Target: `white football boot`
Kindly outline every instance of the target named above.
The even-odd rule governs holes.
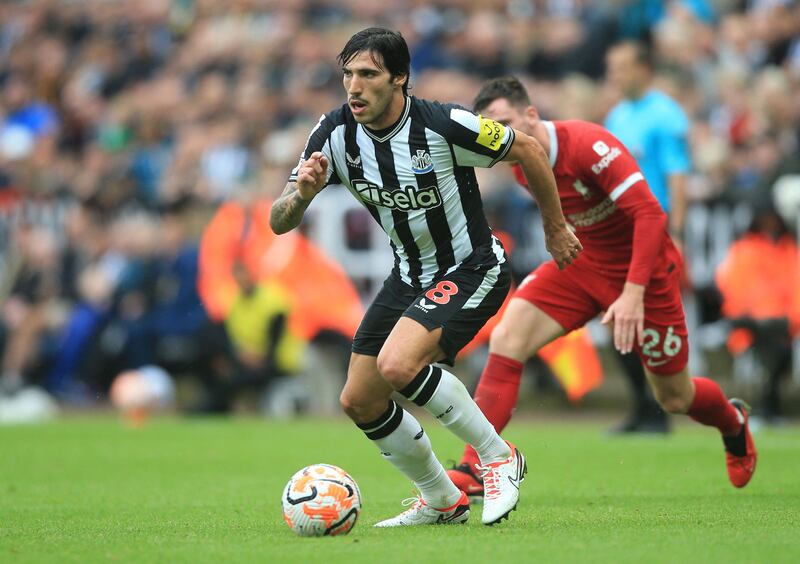
[[[465,493],[461,492],[461,496],[455,504],[449,507],[440,509],[431,507],[420,497],[408,498],[401,503],[405,506],[412,506],[395,517],[382,521],[373,526],[378,527],[391,527],[465,523],[469,518],[469,500]]]
[[[508,517],[509,513],[515,509],[519,498],[519,485],[523,480],[527,470],[525,459],[521,452],[511,443],[507,443],[511,449],[511,456],[504,460],[477,467],[482,477],[484,488],[484,496],[482,522],[486,525],[493,525]]]

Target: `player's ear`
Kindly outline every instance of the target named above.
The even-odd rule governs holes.
[[[525,108],[525,117],[529,120],[534,121],[538,121],[540,118],[538,111],[534,106],[530,105]]]
[[[406,74],[402,74],[398,75],[393,76],[393,82],[395,86],[401,87],[406,83],[408,79],[408,75]]]

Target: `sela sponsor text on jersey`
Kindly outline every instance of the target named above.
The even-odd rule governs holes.
[[[367,181],[358,179],[351,182],[364,202],[392,209],[405,210],[429,209],[441,205],[441,196],[436,185],[425,188],[419,189],[413,186],[406,186],[401,188],[389,189]]]

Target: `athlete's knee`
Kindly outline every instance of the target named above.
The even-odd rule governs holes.
[[[492,331],[490,338],[490,348],[491,352],[514,358],[527,358],[529,355],[529,345],[526,335],[522,335],[519,331],[514,331],[510,324],[501,321]]]
[[[339,401],[341,407],[345,414],[353,420],[357,420],[359,411],[360,403],[356,397],[345,388],[340,394]]]
[[[339,400],[341,408],[350,419],[357,423],[365,423],[373,421],[379,417],[386,408],[387,399],[367,398],[360,394],[355,393],[346,388],[341,392]]]
[[[688,412],[691,405],[692,400],[691,396],[678,390],[660,390],[656,389],[654,394],[657,401],[662,408],[667,412],[673,414],[682,414]]]
[[[646,370],[653,392],[655,398],[661,407],[667,412],[673,414],[683,414],[688,412],[694,399],[694,387],[686,367],[684,367],[677,372],[666,374],[657,374],[648,369]]]
[[[389,350],[384,348],[380,352],[377,359],[377,365],[378,371],[383,379],[387,382],[396,390],[400,390],[413,380],[414,377],[418,374],[422,367],[418,359],[414,358],[395,350]]]

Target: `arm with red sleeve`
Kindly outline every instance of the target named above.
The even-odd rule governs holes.
[[[632,190],[615,202],[617,207],[626,214],[633,217],[634,225],[632,256],[627,278],[627,282],[638,284],[646,286],[649,282],[657,260],[660,254],[666,234],[667,217],[655,198],[647,187],[646,182],[642,179],[638,190]]]
[[[607,147],[619,147],[622,153],[613,161],[609,167],[596,176],[591,169],[593,154],[596,161],[600,158],[591,148],[593,142],[588,143],[587,150],[591,153],[582,167],[585,171],[583,179],[604,189],[622,212],[631,217],[634,222],[634,230],[632,256],[627,278],[628,282],[644,286],[648,284],[664,240],[667,217],[650,191],[634,158],[615,137],[602,128],[596,127],[597,135],[586,139],[603,140]],[[519,184],[527,188],[527,181],[520,166],[516,164],[511,168]]]
[[[664,240],[667,217],[651,192],[635,159],[617,138],[600,126],[592,126],[581,140],[583,150],[579,153],[580,157],[579,169],[583,171],[583,180],[604,190],[620,210],[634,220],[634,231],[631,261],[627,277],[628,282],[643,286],[648,284]],[[596,174],[591,168],[602,159],[593,147],[598,141],[602,142],[611,155],[616,147],[620,152],[619,156],[609,160],[609,165]],[[516,163],[512,169],[516,180],[527,189],[527,181],[520,166]]]
[[[580,143],[582,150],[578,151],[583,180],[600,188],[607,193],[618,209],[633,220],[634,226],[631,260],[626,282],[646,286],[649,282],[664,241],[666,234],[667,217],[651,192],[635,159],[621,142],[609,132],[600,126],[591,126],[582,137]],[[597,163],[604,164],[599,153],[609,151],[602,157],[609,163],[604,167],[599,167]]]
[[[649,189],[642,173],[634,158],[621,142],[608,131],[598,126],[591,126],[583,135],[580,142],[582,148],[579,152],[579,166],[585,180],[603,189],[620,211],[630,217],[634,222],[631,260],[623,292],[620,296],[608,309],[603,319],[604,324],[614,320],[614,341],[619,351],[626,353],[632,350],[634,339],[642,343],[644,327],[644,293],[662,249],[666,233],[667,217]]]

